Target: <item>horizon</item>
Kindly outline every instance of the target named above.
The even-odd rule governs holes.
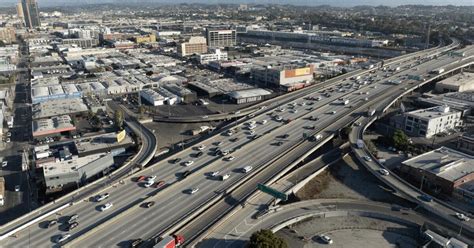
[[[264,5],[271,4],[282,5],[309,6],[314,7],[324,5],[333,7],[350,8],[360,6],[369,6],[376,7],[380,6],[393,7],[397,7],[407,5],[436,6],[474,6],[474,1],[468,0],[449,0],[445,1],[439,0],[429,0],[419,3],[419,0],[395,0],[388,3],[382,0],[358,0],[354,1],[340,0],[318,0],[314,1],[296,0],[242,0],[238,1],[222,0],[198,0],[184,1],[180,0],[176,1],[164,0],[152,1],[154,0],[130,0],[126,1],[122,0],[81,0],[77,1],[71,0],[37,0],[39,7],[57,7],[74,6],[89,5],[106,4],[129,5],[152,4],[156,4],[173,5],[186,3],[191,4],[207,4],[211,5],[222,4],[259,4]],[[0,4],[0,7],[14,7],[18,0],[7,0]]]

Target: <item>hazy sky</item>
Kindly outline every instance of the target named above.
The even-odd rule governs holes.
[[[283,4],[285,3],[303,5],[321,5],[325,4],[335,6],[342,6],[346,7],[360,5],[383,5],[394,6],[408,4],[440,5],[467,5],[474,6],[474,0],[393,0],[389,1],[385,0],[174,0],[176,1],[170,0],[37,0],[40,6],[48,6],[57,5],[62,6],[70,4],[77,4],[84,3],[82,4],[99,3],[122,2],[129,3],[140,2],[175,3],[253,3],[274,3]],[[18,0],[0,0],[0,6],[12,6],[13,4],[18,2]]]

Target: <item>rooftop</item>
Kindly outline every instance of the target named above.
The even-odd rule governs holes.
[[[432,107],[430,108],[417,110],[405,113],[408,115],[423,119],[428,119],[437,118],[450,115],[457,112],[458,111],[453,111],[447,106],[435,106],[437,107]]]
[[[51,100],[35,104],[32,105],[32,118],[37,119],[46,118],[54,116],[63,115],[88,111],[88,107],[84,104],[82,99],[76,98],[68,98],[66,99],[61,99]]]
[[[436,175],[449,181],[453,182],[461,178],[474,172],[474,157],[456,150],[445,147],[442,147],[437,149],[417,156],[404,161],[403,164],[411,167],[423,170]]]
[[[463,73],[449,77],[437,83],[440,84],[445,85],[456,86],[474,83],[474,73],[465,72]]]
[[[249,89],[245,90],[235,91],[228,93],[229,96],[236,99],[254,97],[268,95],[273,94],[269,91],[264,89],[257,88],[255,89]]]
[[[74,125],[72,123],[70,116],[66,115],[63,115],[59,116],[55,116],[48,119],[46,119],[34,120],[32,126],[33,132],[33,136],[39,136],[57,133],[74,130],[76,129]]]

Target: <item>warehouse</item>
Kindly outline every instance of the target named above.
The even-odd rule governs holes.
[[[262,89],[257,89],[251,89],[236,91],[231,92],[227,94],[231,100],[233,102],[237,104],[241,104],[254,102],[264,100],[270,98],[272,94],[272,92]]]
[[[82,115],[88,112],[88,107],[84,104],[82,99],[78,98],[73,98],[69,99],[60,99],[37,103],[32,105],[32,120],[47,118],[60,115]]]
[[[63,115],[59,116],[54,116],[48,119],[44,119],[34,120],[32,126],[32,133],[34,138],[39,138],[59,134],[66,132],[75,131],[76,127],[72,123],[71,117],[67,115]]]

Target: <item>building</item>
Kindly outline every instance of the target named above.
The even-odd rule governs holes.
[[[85,48],[91,48],[95,47],[99,45],[99,41],[98,39],[90,38],[75,38],[71,39],[64,39],[62,40],[62,44],[67,45],[77,45],[78,47]]]
[[[22,3],[18,3],[16,4],[16,8],[17,14],[19,19],[23,20],[24,16],[23,11]]]
[[[462,125],[461,118],[461,112],[456,111],[452,111],[448,106],[438,106],[435,107],[408,112],[404,114],[405,120],[405,126],[404,128],[407,133],[416,136],[420,136],[424,137],[429,138],[436,134],[446,132],[453,129],[458,126]]]
[[[474,73],[464,72],[464,73],[447,78],[437,83],[436,84],[435,90],[440,93],[457,92],[474,91]]]
[[[207,42],[205,37],[197,36],[193,36],[195,37],[190,37],[190,38],[187,42],[183,42],[179,44],[178,43],[177,50],[179,56],[184,57],[197,54],[202,54],[207,53]]]
[[[309,84],[313,81],[314,66],[310,65],[309,66],[293,65],[290,65],[283,66],[268,66],[266,67],[258,66],[251,69],[251,74],[253,79],[255,83],[259,83],[269,87],[276,87],[286,91],[290,91],[304,87]]]
[[[458,138],[457,145],[457,149],[463,152],[467,153],[471,155],[474,155],[474,134],[464,133]]]
[[[134,36],[133,39],[137,44],[146,43],[151,43],[156,42],[156,36],[154,34],[150,34],[148,35]]]
[[[227,52],[220,51],[222,50],[220,49],[212,49],[212,51],[213,53],[204,54],[200,54],[199,57],[199,62],[202,64],[207,64],[212,61],[223,61],[228,60],[228,56]]]
[[[27,28],[31,29],[42,26],[41,25],[39,15],[38,5],[36,1],[37,0],[21,0],[22,8],[23,11],[24,23]]]
[[[38,138],[55,135],[58,135],[62,133],[67,132],[75,131],[76,127],[73,125],[71,117],[67,115],[63,115],[59,116],[54,116],[48,119],[44,119],[34,120],[32,126],[32,134],[34,138]]]
[[[415,183],[415,185],[422,185],[423,190],[428,190],[432,192],[443,193],[449,195],[456,194],[462,190],[466,184],[472,184],[474,180],[474,156],[469,155],[456,150],[445,147],[440,148],[409,159],[401,163],[400,172]],[[468,202],[474,200],[474,188],[472,188],[470,192],[464,192],[462,197],[469,196]]]
[[[255,89],[251,89],[236,91],[231,92],[227,94],[233,103],[239,104],[243,104],[248,103],[264,100],[269,98],[272,94],[270,91],[262,89],[257,88]]]
[[[11,27],[2,27],[4,28],[0,28],[0,41],[2,41],[6,44],[10,44],[15,42],[16,40],[16,35],[15,28]]]
[[[83,102],[82,98],[70,98],[66,99],[56,99],[38,103],[32,105],[32,120],[48,118],[55,116],[64,115],[79,116],[84,115],[88,113],[88,108]]]
[[[237,43],[237,34],[236,30],[225,30],[213,29],[209,28],[207,29],[206,30],[206,35],[207,43],[208,47],[217,47],[215,48],[224,47],[232,47],[236,45]]]

